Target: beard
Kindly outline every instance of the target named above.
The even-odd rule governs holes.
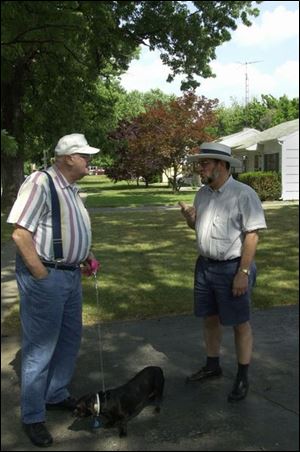
[[[201,182],[205,185],[209,185],[213,183],[219,176],[219,174],[220,174],[218,170],[214,169],[211,174],[210,176],[202,176],[201,178]]]

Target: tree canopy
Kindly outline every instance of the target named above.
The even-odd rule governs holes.
[[[267,129],[283,122],[295,119],[299,117],[299,98],[288,99],[286,95],[282,96],[277,99],[273,95],[262,94],[261,99],[255,98],[253,99],[245,106],[238,103],[234,102],[231,107],[219,107],[216,113],[217,120],[211,130],[212,133],[220,137],[232,134],[241,131],[244,127],[254,128],[261,131]]]
[[[188,92],[181,97],[165,102],[158,101],[147,109],[146,111],[130,121],[123,121],[117,129],[111,135],[116,143],[116,157],[113,165],[108,169],[107,174],[115,180],[129,179],[142,177],[146,182],[146,186],[152,177],[170,168],[173,168],[173,175],[171,179],[173,190],[177,189],[176,177],[188,154],[193,153],[195,147],[201,142],[213,139],[206,129],[214,123],[214,110],[218,102],[217,99],[211,100],[207,99],[203,96],[199,97],[192,92]]]
[[[257,16],[258,10],[251,5],[261,2],[243,1],[212,1],[208,2],[162,1],[6,1],[1,3],[1,46],[2,78],[1,85],[2,99],[1,103],[2,127],[5,131],[1,145],[2,179],[3,188],[2,207],[10,206],[22,181],[24,157],[35,149],[50,149],[63,134],[81,130],[99,147],[107,129],[101,127],[101,121],[106,122],[113,108],[113,98],[99,96],[96,84],[100,81],[105,85],[126,70],[141,44],[160,51],[162,60],[170,69],[169,82],[178,74],[186,74],[181,88],[186,89],[198,85],[194,76],[209,77],[213,75],[209,65],[214,58],[216,48],[230,38],[230,32],[236,28],[238,19],[249,26],[251,16]]]

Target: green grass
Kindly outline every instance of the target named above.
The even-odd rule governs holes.
[[[94,251],[102,264],[102,269],[99,275],[99,310],[96,304],[96,295],[93,280],[85,279],[83,284],[85,298],[84,317],[86,324],[98,320],[134,319],[176,314],[193,313],[193,275],[196,252],[194,232],[187,227],[181,216],[180,211],[175,211],[104,213],[92,215]],[[298,205],[284,205],[280,207],[265,209],[268,229],[261,232],[256,258],[258,273],[257,283],[252,295],[252,304],[254,308],[265,308],[273,306],[296,304],[298,300]]]
[[[260,232],[260,238],[256,258],[259,275],[256,287],[253,293],[253,302],[255,307],[263,308],[280,305],[297,304],[299,299],[299,244],[298,240],[299,222],[299,209],[298,205],[285,205],[275,208],[269,208],[265,210],[266,218],[268,229]]]
[[[8,214],[2,214],[1,212],[1,245],[8,241],[11,237],[13,230],[13,229],[12,225],[7,223],[6,221],[8,216]]]
[[[86,203],[86,208],[109,207],[135,207],[149,205],[176,205],[179,201],[192,202],[197,189],[186,191],[181,189],[179,192],[174,194],[170,188],[165,184],[154,184],[146,188],[142,182],[138,188],[135,182],[119,182],[114,184],[105,176],[86,176],[79,184],[83,191],[88,195]]]
[[[186,313],[191,311],[193,267],[196,254],[193,231],[188,229],[179,211],[145,212],[100,213],[92,215],[94,252],[101,262],[102,266],[99,276],[99,287],[100,309],[96,310],[96,294],[93,279],[85,279],[83,283],[85,299],[84,304],[84,312],[85,324],[97,319],[106,320],[146,318],[164,315]]]
[[[194,231],[187,227],[179,210],[120,211],[91,213],[93,237],[93,250],[102,265],[98,280],[99,307],[97,304],[96,292],[93,278],[83,278],[84,303],[83,316],[85,325],[100,321],[149,318],[177,314],[189,314],[193,312],[193,278],[194,266],[197,254]],[[257,284],[253,292],[252,303],[254,308],[267,308],[273,306],[296,304],[298,300],[298,203],[265,204],[265,211],[268,229],[261,232],[256,257],[258,272]],[[158,185],[146,189],[122,183],[112,185],[104,176],[89,176],[82,180],[81,185],[89,194],[86,205],[96,207],[121,206],[133,207],[145,205],[177,204],[180,199],[192,204],[194,192],[180,192],[174,195],[169,188]],[[17,310],[15,307],[6,322],[17,325]],[[9,237],[11,233],[11,227],[4,225],[4,236]],[[7,218],[2,217],[3,225]]]

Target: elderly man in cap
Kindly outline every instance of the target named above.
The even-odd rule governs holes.
[[[264,213],[259,199],[256,193],[251,187],[235,180],[230,173],[230,168],[240,166],[240,161],[231,156],[231,148],[221,143],[210,142],[201,144],[199,153],[187,157],[194,163],[195,171],[200,175],[203,185],[196,194],[193,207],[180,203],[182,213],[190,227],[195,229],[199,256],[196,263],[194,281],[194,312],[196,316],[204,318],[204,337],[207,355],[205,366],[187,378],[187,382],[204,381],[210,378],[221,377],[222,371],[219,360],[222,331],[222,325],[233,327],[238,368],[232,390],[228,396],[228,402],[235,402],[245,398],[249,389],[248,370],[251,358],[253,338],[250,323],[250,293],[256,278],[256,269],[254,258],[258,241],[258,230],[266,228]]]
[[[20,189],[7,221],[14,224],[15,228],[12,237],[17,247],[16,266],[16,275],[20,296],[20,312],[22,331],[21,415],[24,429],[33,444],[42,447],[49,446],[53,441],[45,425],[46,409],[74,409],[75,399],[71,397],[67,387],[72,377],[81,341],[82,319],[82,296],[80,263],[84,263],[84,268],[87,273],[96,272],[99,264],[90,251],[91,243],[91,227],[88,213],[82,202],[75,182],[88,174],[88,164],[92,154],[98,153],[99,149],[89,146],[83,134],[76,133],[64,136],[59,140],[55,149],[55,164],[45,172],[37,171],[31,174],[24,182]]]

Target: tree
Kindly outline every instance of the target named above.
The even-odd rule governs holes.
[[[147,107],[152,106],[155,102],[160,101],[164,103],[176,98],[176,95],[168,95],[164,93],[158,89],[153,89],[145,93],[135,90],[127,92],[119,86],[118,99],[115,105],[116,112],[116,116],[118,119],[118,121],[125,120],[130,120],[133,118],[146,111]]]
[[[93,159],[93,163],[106,168],[113,166],[114,155],[111,149],[111,142],[109,138],[110,133],[114,130],[123,122],[123,127],[134,118],[145,112],[148,107],[159,101],[163,103],[168,102],[176,97],[173,95],[167,95],[157,88],[144,93],[135,90],[128,93],[120,86],[118,82],[110,83],[110,88],[106,87],[105,89],[114,106],[112,114],[108,115],[107,127],[105,127],[106,135],[102,140],[101,153],[97,154]],[[103,91],[103,86],[100,87]]]
[[[171,168],[173,169],[173,176],[171,180],[173,191],[177,191],[177,175],[186,158],[187,153],[192,153],[200,142],[212,139],[206,130],[214,121],[214,115],[213,111],[217,104],[217,100],[208,100],[204,96],[198,97],[192,92],[188,92],[182,96],[164,103],[160,101],[148,108],[146,112],[135,118],[130,122],[123,122],[112,136],[117,141],[117,157],[114,165],[108,172],[109,176],[116,180],[143,177],[147,185],[150,179],[156,174]]]
[[[16,156],[12,155],[7,148],[1,147],[1,176],[3,187],[2,208],[10,206],[23,179],[23,164],[25,156],[29,157],[34,153],[53,148],[59,137],[73,131],[84,131],[88,138],[98,145],[102,137],[96,124],[107,120],[112,106],[107,98],[103,99],[102,93],[99,89],[99,80],[103,83],[111,77],[119,74],[120,68],[126,68],[135,51],[136,44],[119,42],[120,58],[116,56],[115,42],[107,43],[101,54],[97,52],[98,46],[103,45],[100,30],[100,22],[104,21],[102,29],[110,26],[105,20],[105,10],[99,2],[67,2],[41,2],[3,2],[1,6],[2,10],[2,79],[1,83],[2,97],[2,126],[11,137],[15,138],[18,145],[18,152]]]
[[[254,128],[261,131],[287,121],[299,118],[299,98],[290,99],[285,95],[277,99],[272,95],[262,95],[260,100],[256,98],[252,99],[246,107],[234,101],[231,106],[227,108],[223,106],[217,109],[216,114],[217,118],[216,123],[211,129],[211,133],[212,133],[219,137],[228,135],[239,132],[246,127]]]
[[[9,208],[23,179],[23,159],[32,147],[37,145],[49,148],[64,132],[89,128],[90,118],[96,116],[103,107],[95,94],[95,82],[100,78],[106,83],[126,70],[139,45],[143,44],[149,46],[150,50],[160,49],[162,61],[170,67],[169,82],[179,73],[186,74],[186,79],[182,84],[183,89],[198,86],[194,76],[209,77],[213,75],[208,64],[215,58],[215,48],[230,38],[230,31],[235,29],[239,18],[247,25],[251,25],[249,18],[258,14],[258,10],[251,6],[259,1],[212,1],[208,2],[162,1],[25,1],[13,2],[5,1],[1,3],[2,37],[2,80],[1,84],[2,98],[2,127],[19,145],[15,158],[5,147],[1,154],[3,193],[1,206]],[[188,7],[189,3],[193,5],[192,12]]]
[[[283,122],[289,121],[295,119],[299,118],[299,98],[295,98],[289,99],[285,94],[277,99],[270,95],[261,95],[261,101],[265,109],[264,113],[259,120],[259,130],[264,130],[268,128],[272,127]]]

